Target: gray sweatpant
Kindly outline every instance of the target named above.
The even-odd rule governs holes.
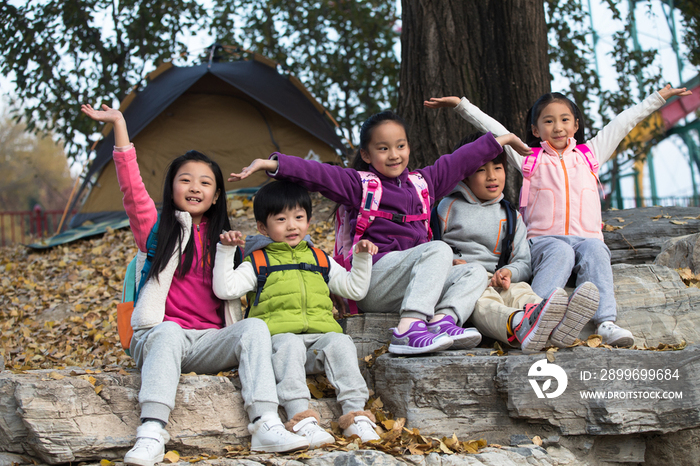
[[[401,317],[409,317],[429,320],[436,314],[451,315],[459,325],[463,326],[473,311],[475,304],[488,284],[487,271],[479,264],[464,264],[453,266],[453,250],[443,241],[431,241],[403,251],[390,252],[377,261],[373,266],[369,291],[365,298],[358,302],[358,307],[367,312],[399,313]]]
[[[306,381],[306,375],[325,373],[330,383],[335,387],[338,401],[342,408],[343,414],[363,410],[369,395],[366,383],[359,369],[356,348],[351,337],[344,334],[331,332],[323,334],[299,334],[285,333],[272,335],[272,360],[277,383],[277,393],[281,404],[285,409],[288,419],[293,418],[296,414],[309,409],[310,394]]]
[[[166,321],[151,328],[135,331],[130,345],[133,357],[141,373],[141,386],[139,394],[139,401],[141,408],[141,418],[152,418],[167,423],[171,411],[174,407],[177,387],[181,372],[216,373],[237,366],[242,388],[242,396],[245,408],[251,421],[265,413],[277,413],[278,401],[275,389],[275,381],[271,361],[271,341],[267,325],[260,319],[250,318],[221,329],[191,330],[184,329],[174,322]]]
[[[593,238],[586,238],[574,236],[542,236],[530,238],[531,256],[533,275],[532,288],[538,296],[549,296],[557,287],[564,288],[571,274],[576,274],[576,286],[588,281],[596,285],[600,294],[600,303],[597,311],[591,320],[597,325],[605,321],[615,321],[617,315],[616,302],[614,293],[610,251],[603,241]]]

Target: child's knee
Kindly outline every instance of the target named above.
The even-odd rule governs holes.
[[[427,245],[424,255],[428,255],[431,259],[438,260],[443,263],[452,264],[454,254],[451,247],[446,243],[442,241],[430,241]]]
[[[277,334],[272,337],[272,343],[273,353],[277,353],[301,355],[306,353],[306,347],[301,338],[294,334],[286,333],[284,334]]]

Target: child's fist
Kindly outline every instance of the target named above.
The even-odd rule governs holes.
[[[220,236],[220,241],[223,245],[236,246],[242,247],[245,245],[245,241],[241,232],[240,231],[236,231],[230,230],[232,231],[223,231]]]
[[[375,244],[370,241],[366,240],[362,240],[356,244],[355,249],[355,253],[359,253],[366,252],[370,254],[370,255],[374,255],[378,252],[378,248]]]
[[[460,259],[453,259],[453,266],[465,264],[467,264],[466,260]]]
[[[491,279],[490,286],[495,287],[499,287],[507,291],[511,282],[511,278],[512,274],[510,270],[506,268],[503,268],[496,271]]]

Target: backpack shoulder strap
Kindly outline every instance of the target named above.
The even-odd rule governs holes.
[[[147,254],[141,273],[138,285],[134,294],[134,301],[137,300],[142,288],[145,284],[153,262],[156,252],[158,240],[158,230],[160,218],[160,214],[156,222],[149,233],[146,244]]]
[[[597,159],[587,144],[580,144],[575,147],[582,153],[592,172],[597,176],[599,169],[599,163]]]
[[[496,269],[497,270],[508,264],[512,252],[517,220],[517,213],[513,205],[505,199],[501,199],[500,203],[504,208],[506,212],[506,233],[503,239],[501,249],[501,254]]]
[[[267,279],[269,272],[269,260],[264,248],[253,251],[250,255],[251,261],[257,276],[257,284],[256,293],[253,306],[257,306],[259,302],[259,297]]]
[[[530,186],[530,179],[536,167],[537,162],[542,149],[541,147],[532,147],[533,154],[526,156],[523,162],[521,171],[522,171],[523,180],[520,195],[519,204],[521,211],[524,211],[527,206]]]
[[[430,223],[432,235],[432,240],[441,240],[442,236],[442,229],[440,225],[439,217],[438,212],[438,205],[435,205],[431,211]]]
[[[362,189],[362,198],[358,215],[355,232],[352,243],[352,247],[359,241],[371,222],[375,219],[375,215],[369,215],[377,212],[379,207],[383,191],[381,181],[374,173],[366,171],[358,171],[361,179]]]
[[[324,251],[318,248],[314,247],[310,247],[316,261],[316,263],[320,270],[319,270],[323,277],[325,282],[328,283],[329,281],[330,264],[328,256]]]
[[[420,219],[424,222],[428,235],[429,240],[433,238],[433,232],[431,228],[431,208],[430,210],[431,204],[430,195],[428,185],[424,177],[418,172],[410,172],[408,176],[415,188],[422,204],[423,214]]]

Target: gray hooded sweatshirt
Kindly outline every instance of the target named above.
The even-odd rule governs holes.
[[[481,202],[462,181],[439,203],[438,212],[443,240],[451,246],[454,252],[454,259],[461,259],[469,263],[480,263],[490,274],[495,272],[501,253],[502,241],[506,233],[506,210],[500,203],[503,194],[491,201]],[[530,249],[526,237],[526,228],[519,212],[518,214],[512,254],[505,268],[509,269],[512,274],[511,283],[527,281],[531,279],[531,264]]]

